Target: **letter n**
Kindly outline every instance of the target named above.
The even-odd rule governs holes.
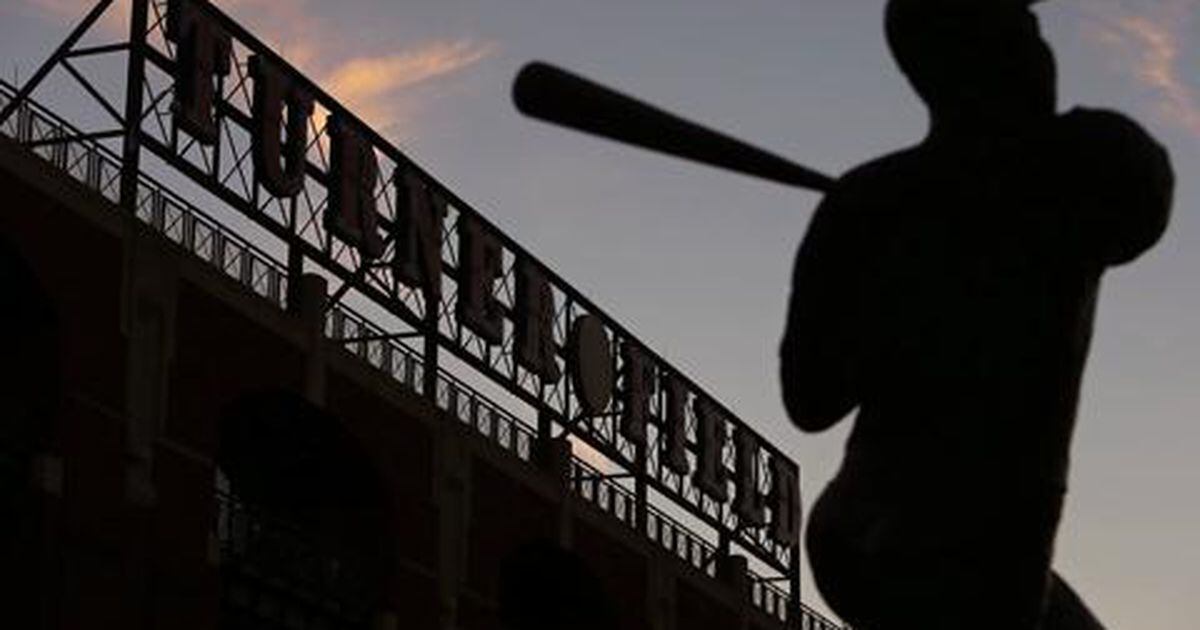
[[[393,177],[396,187],[397,206],[394,233],[396,247],[393,262],[393,269],[398,279],[411,287],[421,289],[436,311],[441,294],[443,226],[447,211],[446,203],[441,197],[430,190],[416,173],[410,170],[397,169]]]
[[[463,326],[490,344],[497,345],[503,342],[503,315],[494,295],[494,283],[503,275],[502,258],[503,251],[499,238],[477,218],[466,213],[461,213],[458,224],[459,246],[459,264],[457,315]]]

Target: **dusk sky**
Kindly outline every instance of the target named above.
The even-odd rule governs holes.
[[[549,60],[831,174],[921,140],[926,114],[888,56],[882,33],[883,0],[408,0],[215,0],[225,9],[540,258],[801,464],[805,502],[810,505],[837,467],[850,420],[824,435],[802,435],[788,423],[780,399],[776,358],[793,255],[819,196],[655,155],[522,119],[510,105],[510,83],[523,62]],[[1066,517],[1060,530],[1056,565],[1111,628],[1196,630],[1200,613],[1200,357],[1200,0],[1053,0],[1038,6],[1046,35],[1058,54],[1062,109],[1078,104],[1119,109],[1138,119],[1171,150],[1178,181],[1173,222],[1164,240],[1143,258],[1106,276],[1079,415]],[[85,0],[0,0],[0,75],[27,77],[91,4]],[[805,601],[821,607],[806,573]]]

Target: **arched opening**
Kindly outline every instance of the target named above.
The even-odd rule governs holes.
[[[267,391],[238,399],[223,414],[215,484],[217,496],[217,535],[221,548],[222,630],[277,628],[366,628],[380,605],[391,559],[386,505],[378,477],[359,447],[338,420],[291,392]]]

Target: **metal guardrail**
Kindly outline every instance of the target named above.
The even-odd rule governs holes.
[[[144,175],[139,175],[136,214],[138,219],[191,254],[209,263],[256,294],[283,309],[287,288],[286,267],[269,255],[162,185]],[[26,103],[0,129],[0,133],[16,140],[32,152],[113,203],[117,205],[122,167],[118,156],[100,143],[79,138],[81,134],[54,114],[33,103]],[[0,82],[0,108],[10,100],[14,91],[10,85]]]
[[[145,174],[139,174],[136,217],[166,238],[278,308],[285,309],[288,277],[284,264]],[[27,101],[0,128],[0,132],[27,147],[31,152],[117,205],[122,168],[118,155],[95,139],[86,138],[67,122],[35,102]],[[342,302],[329,308],[325,333],[329,339],[344,342],[345,348],[407,389],[421,396],[426,368],[417,351],[396,340],[386,338],[384,329]],[[435,399],[437,406],[525,463],[532,460],[537,430],[452,374],[439,367]],[[713,577],[715,546],[653,505],[648,506],[646,537],[687,564]],[[575,456],[570,464],[574,494],[636,530],[635,494]],[[773,585],[773,580],[750,572],[752,604],[780,621],[788,622],[790,595]],[[842,627],[802,604],[799,628],[806,630],[835,630]],[[0,108],[6,106],[16,92],[8,82],[0,81]]]

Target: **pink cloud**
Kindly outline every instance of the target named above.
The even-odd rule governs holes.
[[[425,42],[399,51],[376,55],[354,47],[354,42],[330,38],[331,25],[313,11],[309,0],[216,0],[222,9],[243,22],[265,42],[359,116],[386,136],[414,133],[419,127],[416,117],[426,99],[433,98],[454,74],[485,59],[495,51],[495,45],[466,39]],[[410,89],[418,85],[434,87],[417,94]]]
[[[330,48],[330,42],[321,18],[312,11],[307,0],[213,0],[214,4],[243,24],[260,39],[296,67],[311,73],[323,57],[337,56],[338,50]]]
[[[431,83],[467,68],[488,57],[495,49],[494,45],[477,43],[469,40],[436,41],[393,55],[355,57],[343,62],[323,77],[319,84],[372,125],[394,131],[399,127],[407,127],[413,111],[412,95],[405,92],[419,85]]]
[[[1174,0],[1143,6],[1142,11],[1135,13],[1111,3],[1089,4],[1090,19],[1088,33],[1092,39],[1116,55],[1122,66],[1129,68],[1135,80],[1150,92],[1154,99],[1157,112],[1161,118],[1190,132],[1200,139],[1200,95],[1195,84],[1189,82],[1181,52],[1187,44],[1194,14],[1200,7],[1200,0]]]
[[[415,115],[425,100],[436,96],[451,76],[489,57],[497,49],[494,44],[467,38],[426,42],[400,51],[376,56],[354,47],[354,41],[341,41],[327,36],[332,30],[326,20],[313,11],[309,0],[213,0],[221,9],[243,23],[264,42],[366,121],[386,135],[415,132]],[[94,6],[94,0],[21,0],[24,6],[54,20],[75,24]],[[118,0],[102,20],[101,26],[108,35],[120,35],[128,28],[129,0]],[[425,88],[418,94],[411,89],[419,85]]]

